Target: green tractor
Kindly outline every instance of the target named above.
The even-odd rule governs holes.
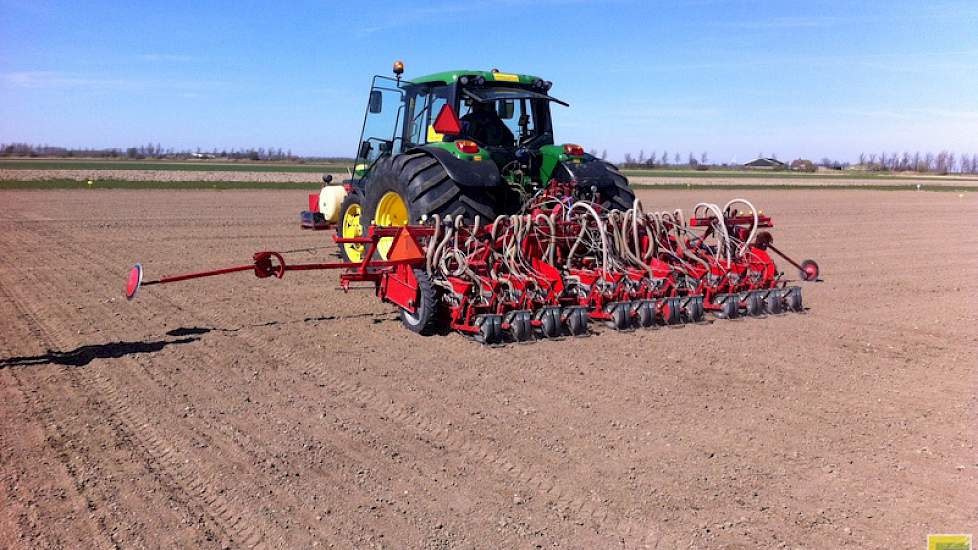
[[[344,183],[345,193],[331,193],[339,233],[344,237],[360,237],[370,225],[394,226],[421,223],[431,219],[462,216],[467,223],[474,223],[476,216],[485,224],[499,216],[519,213],[528,200],[552,181],[572,186],[575,197],[594,201],[608,208],[627,209],[633,206],[634,195],[626,179],[615,166],[584,152],[583,147],[573,144],[555,144],[550,104],[568,105],[548,94],[552,83],[534,76],[493,71],[460,70],[441,72],[410,80],[402,79],[403,63],[394,63],[395,78],[374,76],[352,178]],[[340,252],[347,261],[362,262],[365,251],[362,245],[343,244]],[[386,258],[388,243],[380,242],[379,253]]]

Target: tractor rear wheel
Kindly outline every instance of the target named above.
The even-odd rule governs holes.
[[[629,186],[627,178],[612,164],[599,159],[594,159],[580,166],[587,166],[586,173],[581,173],[581,180],[575,173],[575,168],[565,163],[561,163],[554,173],[555,180],[563,183],[576,182],[578,198],[599,203],[603,209],[624,211],[633,208],[635,197],[633,190]],[[598,197],[592,197],[592,184],[596,190]]]
[[[384,226],[398,226],[419,223],[422,218],[438,215],[443,219],[448,216],[462,216],[467,223],[472,224],[477,214],[484,224],[493,220],[497,214],[497,201],[491,189],[464,186],[453,180],[438,160],[424,152],[402,154],[380,160],[372,170],[366,186],[364,205],[365,215],[361,218],[364,231],[371,223]],[[389,239],[383,239],[378,246],[381,256],[385,258],[390,245]]]
[[[338,233],[344,238],[355,238],[363,235],[362,215],[363,211],[362,198],[358,193],[350,192],[341,203],[340,209]],[[347,262],[362,262],[365,251],[364,244],[347,244],[339,244],[340,257]]]
[[[627,178],[613,165],[609,163],[605,163],[607,171],[615,185],[599,190],[602,207],[606,209],[617,209],[623,211],[633,208],[635,197],[634,191],[629,186]]]

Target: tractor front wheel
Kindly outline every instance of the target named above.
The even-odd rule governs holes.
[[[362,222],[363,212],[363,202],[359,193],[351,192],[344,199],[340,207],[339,225],[338,232],[342,238],[355,238],[363,235],[363,226]],[[363,244],[339,244],[340,257],[347,262],[363,262],[365,249]]]

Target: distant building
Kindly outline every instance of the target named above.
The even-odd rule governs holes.
[[[783,170],[787,168],[786,164],[776,159],[770,158],[757,158],[744,164],[744,167],[748,169],[771,170]]]
[[[817,168],[815,164],[811,160],[805,159],[797,159],[791,162],[790,167],[791,171],[802,172],[816,172]]]

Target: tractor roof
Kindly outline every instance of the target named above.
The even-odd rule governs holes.
[[[515,82],[523,84],[529,84],[540,78],[532,75],[475,70],[463,70],[465,69],[439,72],[417,78],[410,79],[410,82],[418,84],[441,83],[451,83],[463,76],[482,76],[486,81]]]

